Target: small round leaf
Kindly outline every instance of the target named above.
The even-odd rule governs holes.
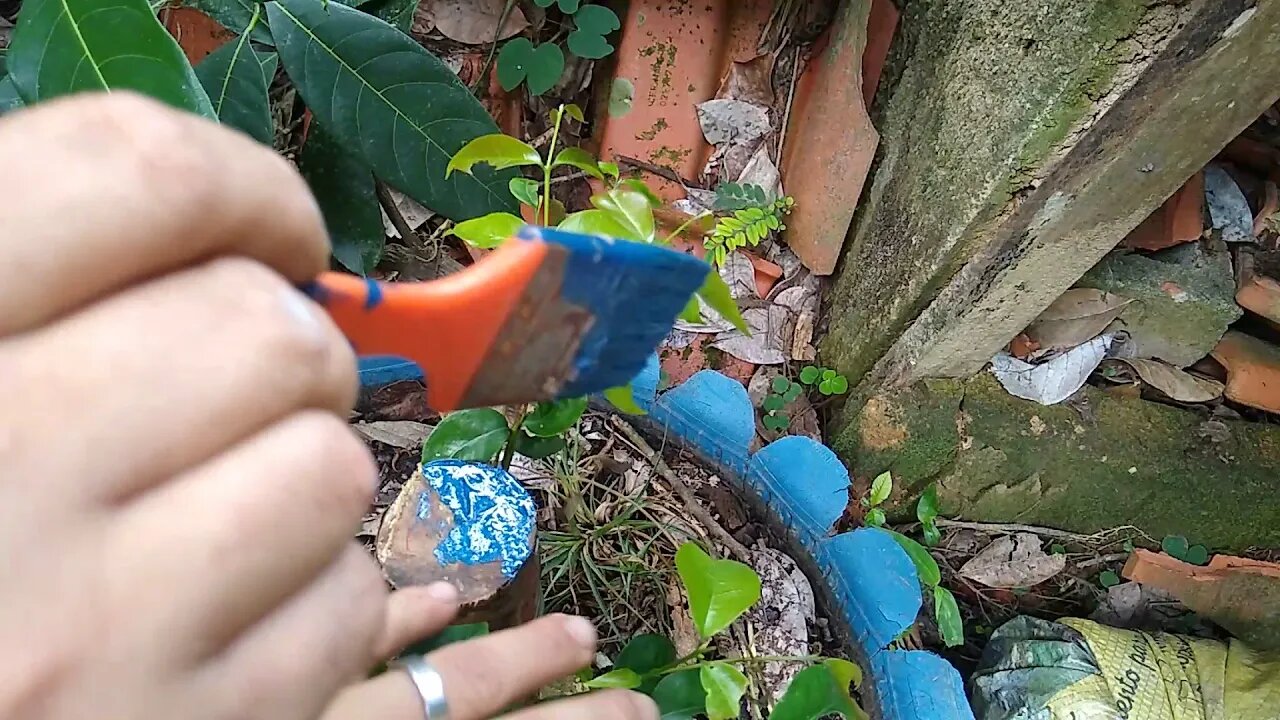
[[[425,441],[422,452],[422,462],[447,458],[485,462],[492,460],[502,448],[510,431],[506,418],[496,410],[489,408],[477,408],[450,413],[442,419]]]
[[[778,395],[769,395],[764,400],[762,404],[763,409],[769,412],[776,412],[780,410],[784,407],[785,403],[784,399]]]
[[[540,437],[555,437],[575,426],[588,405],[588,398],[582,397],[555,401],[538,403],[534,411],[526,417],[524,427],[530,434]]]
[[[780,393],[784,393],[788,391],[792,384],[790,380],[785,377],[779,376],[774,378],[771,384],[774,391]]]
[[[567,46],[574,55],[586,59],[602,59],[613,53],[614,48],[602,35],[582,30],[577,30],[570,33],[567,39]]]
[[[575,25],[580,30],[603,36],[621,28],[621,21],[613,11],[604,5],[587,5],[578,10],[574,16]]]
[[[1207,549],[1202,545],[1193,545],[1188,550],[1183,560],[1191,565],[1203,566],[1208,562],[1209,554]]]
[[[1181,560],[1185,558],[1189,549],[1189,543],[1186,537],[1178,535],[1165,536],[1161,544],[1162,550],[1169,555],[1177,559]]]
[[[800,377],[801,381],[807,384],[811,384],[818,380],[821,373],[820,369],[815,366],[810,365],[801,370]]]
[[[1121,579],[1116,572],[1108,570],[1099,574],[1099,584],[1104,588],[1108,588],[1121,584]]]
[[[864,521],[867,526],[872,527],[883,527],[887,520],[886,515],[883,509],[876,507],[872,507],[866,514]]]

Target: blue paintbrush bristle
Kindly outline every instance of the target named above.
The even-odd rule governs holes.
[[[702,285],[711,269],[706,263],[690,255],[663,247],[526,226],[519,236],[526,240],[539,240],[566,248],[569,252],[561,294],[564,299],[593,313],[595,321],[582,341],[575,359],[575,376],[561,391],[561,397],[575,397],[626,384],[643,369],[648,357],[670,331],[675,319]]]

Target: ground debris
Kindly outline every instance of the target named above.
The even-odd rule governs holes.
[[[1028,588],[1039,584],[1057,575],[1066,568],[1066,559],[1064,555],[1050,555],[1043,551],[1039,537],[1029,532],[998,538],[964,565],[959,571],[961,575],[989,587],[998,588]]]

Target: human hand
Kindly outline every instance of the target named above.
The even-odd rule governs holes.
[[[93,716],[112,718],[422,720],[421,697],[402,671],[364,680],[369,668],[448,623],[456,610],[456,594],[444,586],[389,593],[373,561],[350,540],[373,494],[377,468],[343,420],[356,395],[353,353],[329,319],[293,287],[327,268],[328,250],[322,219],[303,181],[286,161],[239,134],[135,96],[120,94],[54,101],[0,120],[0,162],[6,180],[0,275],[0,719],[58,720]],[[591,661],[596,635],[586,620],[551,615],[524,627],[444,648],[430,658],[444,680],[453,720],[481,720]],[[524,710],[512,718],[657,718],[649,699],[612,692]]]

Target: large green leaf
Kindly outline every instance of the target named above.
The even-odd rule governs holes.
[[[608,389],[603,392],[604,397],[618,410],[626,414],[635,415],[646,415],[645,410],[639,405],[635,399],[633,385],[627,385]]]
[[[472,139],[499,131],[492,118],[448,67],[411,38],[378,18],[333,2],[325,7],[322,0],[277,0],[266,7],[283,66],[315,116],[370,166],[376,175],[443,216],[458,221],[496,212],[519,210],[507,187],[515,172],[477,169],[474,175],[458,175],[445,179],[451,157]]]
[[[273,146],[275,134],[268,93],[268,80],[266,72],[275,65],[275,53],[263,53],[266,57],[261,57],[253,50],[246,36],[242,35],[236,41],[228,43],[211,54],[196,67],[196,73],[210,98],[215,112],[222,123],[243,131],[265,145]]]
[[[555,437],[575,426],[588,405],[588,398],[582,397],[555,401],[538,403],[534,411],[527,416],[524,427],[530,434],[540,437]]]
[[[947,589],[940,586],[934,588],[935,618],[944,643],[948,647],[956,647],[964,644],[963,619],[953,594]]]
[[[692,720],[696,716],[706,712],[706,695],[699,672],[695,669],[682,671],[665,676],[653,690],[652,697],[658,706],[661,713],[661,720]]]
[[[625,238],[629,230],[626,226],[618,222],[611,213],[598,209],[592,209],[575,213],[568,216],[560,223],[558,229],[576,233],[618,239]]]
[[[716,271],[712,270],[696,294],[706,305],[719,314],[741,332],[749,334],[749,328],[740,311],[729,287],[722,277]]]
[[[11,77],[6,74],[0,78],[0,116],[24,106],[24,103]]]
[[[624,181],[608,191],[592,197],[592,203],[595,207],[608,213],[626,230],[626,234],[617,236],[622,239],[647,243],[654,243],[656,226],[653,210],[662,204],[644,184],[637,181]]]
[[[851,698],[847,684],[841,682],[849,676],[842,674],[838,668],[824,664],[807,668],[798,673],[770,715],[770,720],[811,720],[837,714],[846,720],[860,720],[868,717]]]
[[[618,668],[586,682],[587,688],[598,689],[613,688],[634,689],[641,686],[641,678],[637,672],[628,668]]]
[[[727,628],[761,598],[761,581],[756,572],[747,565],[731,560],[712,558],[695,543],[684,543],[676,554],[677,570],[689,596],[691,613],[694,624],[703,638],[709,638]]]
[[[457,223],[447,234],[456,236],[475,248],[494,249],[513,237],[525,224],[522,218],[509,213],[499,212]]]
[[[886,530],[893,538],[906,552],[915,565],[920,583],[930,588],[938,586],[941,580],[940,570],[935,559],[931,555],[927,549],[911,538],[894,531]]]
[[[470,141],[451,158],[446,169],[446,177],[451,176],[455,170],[470,174],[476,164],[486,164],[498,169],[542,164],[542,158],[536,149],[516,138],[500,133],[480,136]]]
[[[238,34],[243,34],[245,28],[249,27],[256,6],[261,6],[257,0],[185,0],[183,4],[201,11],[218,21],[222,25]],[[265,22],[261,20],[253,28],[250,34],[252,40],[271,46],[273,41],[270,31]]]
[[[360,275],[366,275],[374,269],[380,260],[385,245],[385,232],[375,186],[375,180],[369,168],[351,154],[319,123],[312,123],[299,160],[299,168],[320,205],[331,241],[333,255],[343,266]]]
[[[717,664],[702,667],[700,671],[701,681],[706,693],[707,713],[709,720],[729,720],[740,717],[741,699],[747,688],[748,679],[738,668],[727,664]]]
[[[631,669],[642,677],[638,690],[646,694],[652,694],[661,678],[656,672],[670,666],[677,658],[676,648],[670,639],[664,636],[653,634],[641,634],[632,638],[619,654],[614,663],[615,667]]]
[[[136,91],[183,110],[216,120],[212,105],[180,47],[153,14],[147,0],[46,0],[27,3],[12,36],[7,60],[11,77],[25,102],[33,103],[79,92],[121,90]]]
[[[490,408],[480,408],[454,412],[444,417],[428,437],[422,451],[422,459],[424,463],[432,460],[446,458],[487,462],[493,459],[504,446],[510,431],[506,418],[499,412]]]

